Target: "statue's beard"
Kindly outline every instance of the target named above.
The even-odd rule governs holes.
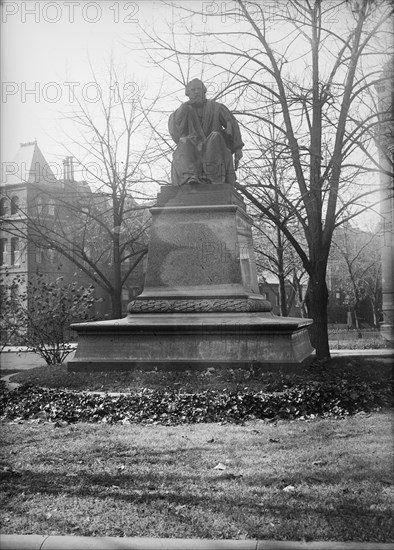
[[[206,99],[204,98],[199,97],[197,98],[188,100],[191,105],[198,106],[202,106],[206,101]]]

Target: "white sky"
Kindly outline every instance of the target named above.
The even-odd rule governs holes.
[[[154,95],[159,88],[161,77],[156,69],[147,65],[143,52],[131,52],[130,44],[137,41],[139,32],[138,25],[146,22],[160,34],[166,31],[165,20],[171,17],[171,7],[161,1],[145,0],[130,2],[123,0],[40,0],[2,0],[1,40],[1,66],[2,88],[1,117],[1,162],[12,161],[18,150],[20,142],[37,141],[48,162],[60,164],[67,152],[61,145],[62,116],[69,107],[72,96],[71,81],[76,93],[86,97],[95,91],[89,85],[92,81],[90,63],[97,75],[105,75],[112,54],[116,66],[124,67],[128,75],[135,75],[139,82],[145,81],[148,85],[148,91]],[[209,7],[210,3],[194,0],[188,0],[185,4],[198,10],[230,9],[235,2],[216,2]],[[234,22],[218,18],[215,23],[227,32]],[[337,12],[333,11],[332,17],[339,30],[343,22]],[[264,11],[269,10],[274,0],[264,0]],[[204,29],[204,21],[196,20],[196,26]],[[325,0],[325,7],[329,4],[336,6],[334,0]],[[176,86],[175,79],[169,86]],[[285,6],[287,0],[279,0]],[[184,100],[181,94],[177,100]]]
[[[2,1],[1,46],[2,99],[1,110],[1,154],[3,162],[13,160],[21,142],[37,140],[40,148],[50,163],[65,155],[54,141],[59,139],[59,119],[73,92],[94,98],[95,88],[88,85],[92,82],[89,60],[95,71],[105,71],[112,53],[116,63],[120,62],[127,67],[128,74],[138,74],[139,78],[149,79],[149,74],[143,70],[138,62],[138,55],[131,55],[129,49],[120,42],[131,40],[137,31],[137,23],[147,18],[150,24],[160,23],[170,8],[159,2],[148,0],[144,2],[110,1],[47,1],[35,2],[27,1]],[[73,81],[76,85],[66,84]]]

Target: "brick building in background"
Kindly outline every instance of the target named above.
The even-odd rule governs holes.
[[[13,162],[3,164],[3,172],[0,190],[0,277],[2,281],[2,292],[21,293],[25,290],[12,284],[12,280],[15,276],[24,275],[25,284],[40,272],[51,282],[62,276],[65,283],[75,282],[80,286],[95,286],[95,296],[102,299],[96,305],[96,314],[98,318],[106,318],[110,309],[110,299],[106,292],[69,258],[50,245],[49,241],[37,234],[36,221],[41,226],[53,227],[56,220],[62,219],[62,223],[68,225],[72,231],[78,216],[78,209],[73,210],[70,206],[74,204],[80,207],[81,202],[103,204],[105,203],[100,195],[93,193],[86,181],[76,181],[74,177],[73,158],[67,156],[63,162],[63,178],[58,178],[46,160],[36,141],[22,144]],[[125,313],[129,300],[141,292],[143,284],[143,263],[142,260],[127,280],[122,290],[122,307]],[[8,272],[7,285],[3,277]],[[88,242],[87,246],[92,248],[92,242]]]
[[[264,275],[259,277],[259,291],[262,296],[271,303],[273,313],[279,316],[281,315],[280,306],[280,292],[278,278],[270,273],[265,272]],[[289,317],[305,317],[303,309],[296,292],[294,288],[286,278],[285,283],[286,303]],[[307,287],[307,283],[301,285],[303,298],[305,295]]]

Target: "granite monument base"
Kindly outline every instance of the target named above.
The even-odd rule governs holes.
[[[312,353],[307,327],[313,322],[307,319],[277,317],[272,312],[272,306],[259,292],[251,228],[252,224],[241,196],[228,184],[163,186],[158,196],[156,207],[151,209],[152,222],[144,289],[142,293],[129,303],[127,318],[94,323],[79,323],[71,327],[78,332],[78,347],[74,358],[68,362],[68,370],[156,369],[193,369],[227,365],[241,367],[272,365],[299,364]]]
[[[114,321],[106,321],[95,323],[82,323],[78,325],[79,342],[75,357],[68,362],[68,370],[75,371],[94,370],[98,371],[119,370],[151,370],[156,369],[171,370],[204,369],[211,367],[246,368],[268,365],[280,366],[300,363],[312,353],[307,328],[311,321],[294,318],[279,318],[270,313],[249,312],[247,313],[229,313],[141,314]]]

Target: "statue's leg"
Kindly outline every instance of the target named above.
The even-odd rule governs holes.
[[[213,184],[228,183],[235,183],[236,179],[231,151],[228,149],[222,136],[219,132],[212,132],[203,143],[202,152],[202,161],[204,174]]]
[[[172,185],[182,185],[189,182],[197,182],[201,181],[202,173],[202,167],[200,155],[197,146],[197,144],[193,138],[182,137],[179,142],[176,149],[173,154],[172,171],[171,173]]]

